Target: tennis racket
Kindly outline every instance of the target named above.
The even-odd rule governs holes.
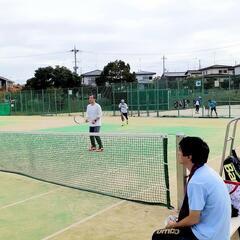
[[[73,119],[76,124],[81,125],[84,123],[85,123],[85,122],[84,118],[78,115],[76,117],[75,115]]]

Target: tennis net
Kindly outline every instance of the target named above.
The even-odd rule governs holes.
[[[70,187],[94,192],[125,199],[156,204],[162,204],[170,207],[169,183],[167,157],[167,144],[168,140],[166,136],[155,134],[96,134],[101,137],[104,148],[104,152],[90,152],[88,149],[90,142],[89,138],[90,134],[77,133],[23,132],[0,132],[0,171],[10,172],[25,175],[37,179]]]

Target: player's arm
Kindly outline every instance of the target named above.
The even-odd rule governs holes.
[[[201,184],[191,183],[191,181],[188,185],[187,190],[189,207],[190,211],[189,215],[180,221],[176,223],[170,224],[166,227],[171,228],[177,228],[191,226],[200,222],[200,218],[201,212],[204,208],[206,203],[206,188],[205,190],[204,185]]]
[[[193,211],[190,211],[189,215],[185,218],[180,221],[175,223],[171,223],[166,226],[166,228],[176,228],[189,227],[199,223],[200,221],[200,217],[201,211],[196,211],[197,210]]]

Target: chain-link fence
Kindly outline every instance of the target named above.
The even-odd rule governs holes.
[[[205,78],[185,79],[177,79],[174,81],[169,81],[167,89],[162,87],[161,81],[147,84],[128,83],[114,84],[102,87],[90,86],[84,86],[79,88],[67,89],[28,90],[14,93],[1,93],[0,98],[2,104],[9,104],[12,115],[49,115],[67,113],[67,114],[76,113],[84,114],[88,101],[89,94],[95,94],[98,102],[102,107],[104,113],[110,115],[120,115],[118,106],[122,98],[128,103],[130,116],[172,116],[195,117],[207,117],[211,116],[211,107],[209,100],[216,102],[216,109],[219,117],[233,117],[240,116],[240,78],[227,77],[219,80],[214,80]],[[199,111],[196,111],[196,103],[199,103]]]

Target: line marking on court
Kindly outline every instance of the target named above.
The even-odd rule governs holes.
[[[126,200],[122,200],[112,205],[97,212],[96,213],[85,218],[67,227],[62,229],[62,230],[56,232],[51,235],[48,236],[42,239],[43,240],[47,240],[52,238],[56,236],[61,234],[66,231],[77,226],[90,220],[97,216],[102,214],[124,203],[125,201],[126,203]]]
[[[44,193],[43,193],[36,195],[20,201],[18,201],[14,203],[13,203],[0,207],[0,210],[8,208],[14,206],[24,203],[31,200],[36,199],[41,197],[55,192],[59,190],[61,187],[58,188]]]

